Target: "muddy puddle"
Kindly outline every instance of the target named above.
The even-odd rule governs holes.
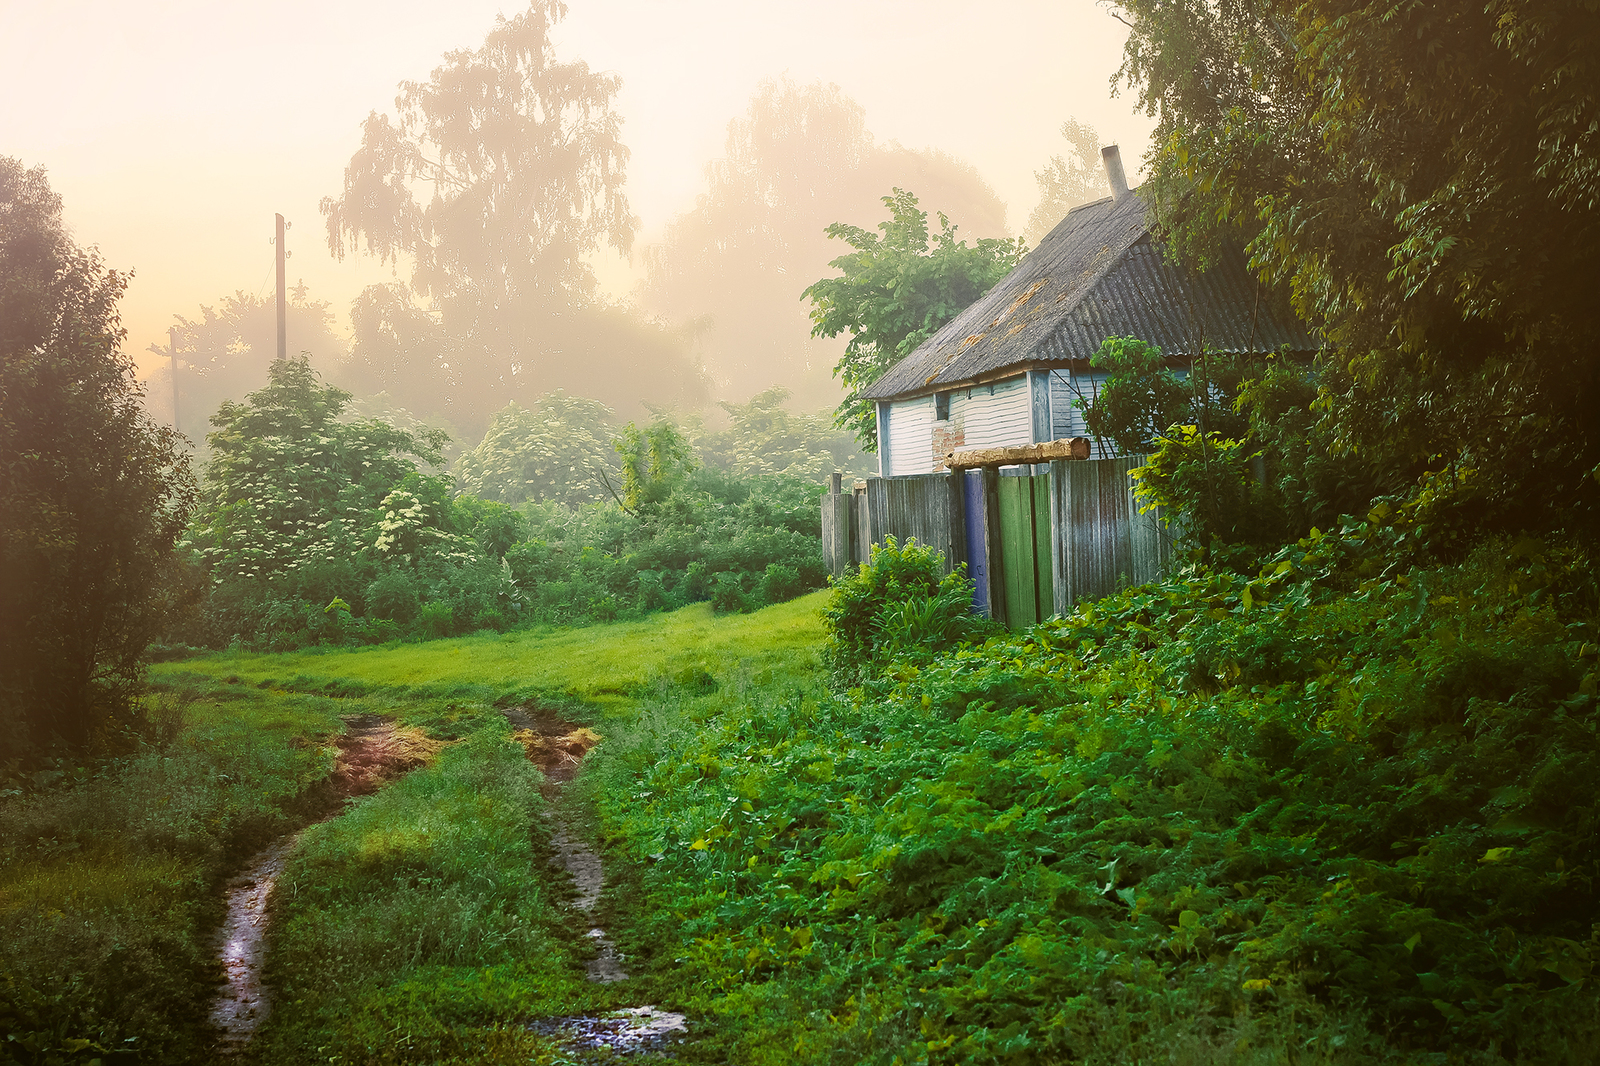
[[[577,917],[589,927],[585,935],[595,943],[596,956],[585,964],[587,980],[598,983],[612,983],[628,979],[622,956],[606,931],[592,920],[605,883],[602,857],[567,820],[556,813],[561,792],[576,778],[586,753],[602,738],[594,732],[546,712],[520,708],[505,712],[515,737],[545,774],[545,816],[559,866],[570,876],[576,893],[572,905]],[[530,1030],[554,1038],[571,1050],[608,1050],[619,1055],[658,1050],[686,1034],[685,1016],[646,1005],[593,1016],[575,1016],[540,1019],[529,1024]]]
[[[530,758],[545,774],[546,817],[558,863],[570,877],[577,894],[572,905],[580,917],[587,919],[597,906],[604,883],[604,870],[600,855],[562,819],[554,813],[555,803],[563,789],[575,779],[585,755],[601,739],[597,733],[544,712],[517,709],[505,712],[515,737],[524,747]],[[618,949],[601,927],[592,924],[585,935],[595,941],[597,956],[586,964],[588,980],[610,984],[627,978]]]
[[[531,1031],[550,1037],[575,1050],[593,1050],[606,1049],[618,1055],[661,1050],[686,1033],[685,1015],[660,1010],[652,1006],[619,1010],[592,1017],[579,1016],[544,1019],[529,1024]]]
[[[214,942],[226,976],[219,989],[209,1018],[219,1035],[217,1051],[225,1057],[242,1051],[270,1010],[270,994],[261,979],[266,959],[269,905],[275,883],[304,830],[278,840],[249,859],[244,868],[225,884],[227,917]],[[321,821],[338,816],[348,799],[373,793],[391,780],[429,761],[443,745],[414,729],[400,728],[377,714],[345,717],[346,732],[335,740],[338,750],[334,770],[325,784],[326,797]]]

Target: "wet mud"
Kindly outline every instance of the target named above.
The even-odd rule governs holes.
[[[602,738],[596,733],[547,712],[520,708],[505,712],[513,734],[544,773],[545,813],[557,864],[570,876],[575,893],[572,904],[576,917],[589,927],[584,935],[595,943],[596,956],[585,963],[586,978],[593,983],[612,983],[628,979],[619,950],[603,928],[591,921],[605,883],[604,866],[599,854],[567,819],[557,814],[557,802],[565,788],[576,778],[586,754]],[[539,1019],[528,1024],[531,1031],[553,1038],[570,1051],[607,1050],[619,1056],[659,1050],[686,1034],[685,1016],[647,1005],[597,1015]]]
[[[225,884],[226,919],[215,940],[216,953],[224,968],[225,979],[217,992],[209,1019],[219,1035],[216,1050],[222,1058],[240,1053],[270,1012],[270,991],[261,981],[266,960],[269,910],[273,889],[304,830],[279,839],[250,858],[243,869]],[[414,729],[404,729],[375,714],[346,717],[346,732],[335,740],[338,750],[334,770],[326,782],[321,822],[337,816],[349,799],[378,791],[384,784],[429,761],[443,745]]]
[[[546,817],[557,861],[571,879],[576,893],[572,906],[581,919],[587,920],[597,906],[604,883],[604,867],[600,856],[566,821],[554,814],[556,801],[565,787],[575,779],[585,755],[602,738],[592,730],[569,722],[547,712],[518,708],[505,713],[514,736],[545,775]],[[595,942],[596,956],[585,964],[588,980],[608,984],[628,978],[618,950],[601,926],[591,924],[584,935]]]

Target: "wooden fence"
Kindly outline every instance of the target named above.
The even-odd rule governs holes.
[[[1079,600],[1097,598],[1159,576],[1174,554],[1174,536],[1158,511],[1140,515],[1128,472],[1143,462],[1141,456],[1101,460],[1075,459],[1000,468],[996,466],[898,478],[869,478],[847,494],[837,474],[822,502],[824,557],[835,577],[870,558],[871,546],[892,535],[901,544],[910,538],[943,552],[948,570],[965,563],[975,584],[974,606],[1016,628],[1064,613]]]

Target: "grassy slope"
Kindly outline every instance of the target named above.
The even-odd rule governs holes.
[[[1600,775],[1600,602],[1589,560],[1565,546],[1491,544],[1464,565],[1424,569],[1397,564],[1380,528],[1304,540],[1256,580],[1202,572],[1084,606],[1068,619],[911,667],[848,695],[780,694],[761,703],[709,696],[674,719],[663,707],[610,750],[607,797],[654,907],[639,933],[696,1013],[716,1020],[696,1060],[753,1063],[1296,1063],[1305,1066],[1592,1063],[1600,1029],[1599,812],[1591,783]]]

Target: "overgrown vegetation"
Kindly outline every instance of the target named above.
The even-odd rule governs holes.
[[[836,582],[823,614],[830,634],[822,654],[835,682],[845,687],[877,677],[884,669],[919,666],[963,640],[998,632],[1002,627],[972,610],[973,584],[962,567],[946,575],[941,554],[912,540],[901,546],[891,535],[880,545],[874,545],[870,562]]]
[[[506,630],[533,623],[607,621],[708,600],[720,611],[745,611],[788,599],[824,584],[820,547],[819,482],[795,474],[831,463],[832,453],[816,447],[817,420],[788,416],[776,389],[744,405],[727,405],[735,425],[715,434],[698,423],[687,427],[726,470],[705,464],[683,429],[663,418],[643,427],[629,423],[613,440],[604,426],[588,426],[587,444],[574,444],[563,423],[600,418],[599,404],[550,396],[532,413],[509,407],[488,438],[462,461],[470,483],[500,499],[455,493],[452,481],[438,470],[444,440],[438,431],[409,432],[379,420],[346,420],[350,394],[322,383],[305,359],[274,363],[268,385],[241,404],[225,403],[215,417],[204,504],[185,544],[211,589],[199,613],[171,632],[176,642],[215,648],[236,644],[281,650],[312,644],[364,644]],[[612,455],[604,466],[594,453],[603,439]],[[611,499],[582,502],[603,489]]]
[[[620,752],[610,814],[636,851],[655,910],[642,931],[663,971],[691,987],[724,1036],[703,1050],[706,1061],[795,1062],[1245,1061],[1280,1062],[1585,1062],[1600,1031],[1593,967],[1597,812],[1585,783],[1600,769],[1595,714],[1600,607],[1591,560],[1579,550],[1535,540],[1486,543],[1461,565],[1430,565],[1413,555],[1384,511],[1282,549],[1254,576],[1199,566],[1017,635],[959,649],[921,665],[901,664],[848,693],[798,688],[774,704],[708,697],[688,719],[663,719]]]
[[[1594,118],[1600,90],[1595,54],[1600,15],[1592,5],[1543,0],[1372,2],[1368,0],[1317,0],[1292,6],[1123,0],[1118,6],[1130,27],[1122,75],[1157,122],[1145,195],[1175,246],[1203,262],[1220,239],[1244,243],[1259,277],[1292,293],[1298,311],[1334,348],[1323,365],[1318,420],[1336,458],[1397,475],[1408,484],[1425,471],[1444,472],[1437,500],[1480,529],[1594,532],[1600,528],[1600,368],[1593,356],[1597,304],[1587,286],[1597,267]]]

